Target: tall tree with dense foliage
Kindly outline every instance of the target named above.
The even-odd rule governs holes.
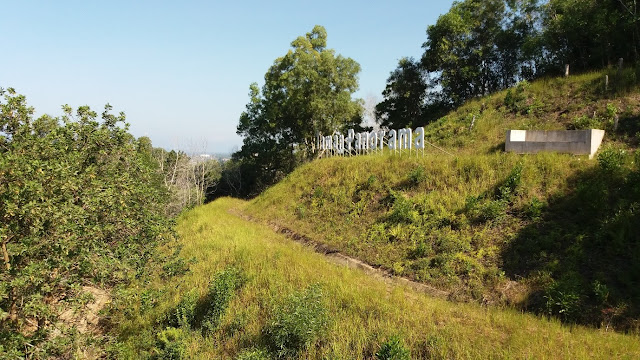
[[[428,27],[427,32],[428,39],[423,45],[425,51],[422,58],[423,65],[428,72],[435,74],[445,100],[452,106],[456,106],[468,99],[478,96],[482,96],[513,85],[522,78],[523,45],[534,32],[535,23],[531,12],[536,8],[535,1],[472,0],[454,3],[449,12],[439,17],[436,24]]]
[[[389,76],[386,87],[382,94],[384,96],[384,100],[376,105],[376,117],[381,126],[389,128],[399,128],[410,127],[414,124],[421,124],[423,119],[423,112],[425,109],[427,94],[427,75],[420,63],[411,58],[402,58],[399,62],[398,66]]]
[[[544,18],[544,47],[547,58],[545,65],[549,73],[557,73],[566,64],[570,64],[572,69],[576,71],[582,71],[616,64],[619,58],[623,58],[629,61],[638,61],[639,24],[636,1],[622,0],[599,1],[595,0],[551,0],[545,5]]]
[[[315,26],[311,32],[294,40],[288,53],[274,62],[265,75],[265,83],[261,91],[256,83],[250,86],[250,100],[240,118],[237,133],[244,138],[241,150],[234,155],[234,159],[242,162],[243,178],[247,181],[244,195],[253,195],[291,171],[307,156],[306,150],[318,133],[330,134],[336,131],[344,131],[347,127],[359,125],[361,121],[362,101],[351,97],[358,88],[358,74],[361,68],[355,60],[335,54],[334,50],[327,48],[327,33],[323,26]]]
[[[45,115],[34,120],[34,110],[27,105],[25,97],[10,89],[0,91],[0,170],[0,240],[2,257],[0,271],[0,353],[8,354],[8,358],[44,358],[62,356],[53,345],[62,338],[51,331],[61,309],[70,306],[79,293],[82,285],[94,285],[102,288],[124,283],[143,272],[160,240],[169,236],[170,222],[164,215],[167,194],[152,157],[150,142],[136,140],[127,130],[124,114],[114,115],[110,113],[111,107],[107,104],[99,122],[97,113],[84,105],[74,112],[66,105],[61,119]],[[55,324],[65,337],[69,335],[60,324]]]

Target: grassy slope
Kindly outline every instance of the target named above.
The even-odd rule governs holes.
[[[634,229],[639,222],[640,190],[637,185],[640,171],[631,154],[640,139],[640,98],[632,85],[623,85],[617,94],[604,93],[601,83],[605,73],[593,73],[574,77],[542,80],[511,91],[520,96],[515,105],[505,106],[506,91],[473,101],[426,127],[427,139],[455,154],[453,158],[431,149],[426,156],[368,156],[326,159],[307,164],[252,201],[246,210],[252,216],[284,226],[367,262],[405,276],[449,290],[456,299],[474,299],[487,303],[509,303],[559,316],[568,321],[638,329],[640,270],[636,260],[640,255],[639,237]],[[502,153],[506,129],[561,129],[599,127],[609,130],[605,139],[606,157],[600,162],[582,157],[554,154],[523,156]],[[612,132],[615,116],[619,117],[619,129]],[[473,115],[476,119],[471,130]]]
[[[615,72],[607,71],[588,73],[567,78],[551,78],[543,79],[512,89],[499,92],[486,97],[470,101],[451,113],[426,127],[426,137],[428,141],[454,151],[456,155],[492,153],[503,150],[506,130],[514,129],[558,130],[588,128],[598,128],[607,130],[606,141],[626,147],[635,148],[640,142],[640,96],[637,85],[637,75],[634,69],[627,69],[619,77]],[[611,90],[604,92],[604,78],[607,74],[611,80]],[[619,118],[619,128],[613,133],[614,118],[617,114]],[[506,101],[508,91],[512,96],[512,102]],[[476,120],[471,128],[474,116]]]
[[[165,281],[159,277],[153,282],[131,289],[131,304],[119,304],[128,310],[112,322],[118,324],[122,342],[118,358],[139,358],[150,354],[156,345],[155,336],[164,326],[162,318],[181,298],[194,289],[200,296],[205,292],[209,282],[219,270],[232,265],[244,272],[248,280],[232,299],[222,318],[220,328],[208,337],[197,331],[183,329],[178,341],[185,346],[187,358],[232,358],[243,349],[265,346],[263,327],[272,314],[272,303],[312,284],[321,284],[324,302],[331,316],[327,333],[311,347],[299,354],[299,358],[371,358],[384,340],[393,335],[400,334],[406,345],[410,347],[414,358],[538,358],[637,358],[640,354],[640,342],[637,337],[584,328],[562,326],[559,321],[543,319],[511,310],[500,310],[472,304],[457,304],[430,298],[406,288],[392,288],[357,271],[329,263],[320,255],[275,233],[267,227],[246,221],[228,212],[247,206],[239,200],[222,199],[188,212],[180,218],[177,229],[183,246],[181,257],[197,259],[187,274]]]

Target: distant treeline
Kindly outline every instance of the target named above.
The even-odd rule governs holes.
[[[382,101],[375,108],[376,123],[383,128],[417,127],[430,123],[468,100],[511,87],[521,81],[564,74],[567,64],[572,74],[619,64],[619,59],[624,59],[625,65],[637,63],[640,37],[638,9],[634,0],[466,0],[454,3],[449,11],[427,28],[421,59],[403,57],[388,78]],[[351,98],[358,87],[359,64],[352,59],[336,55],[334,50],[326,48],[327,32],[322,26],[316,26],[311,32],[294,40],[288,53],[277,59],[265,75],[265,84],[261,90],[255,83],[251,85],[246,111],[241,115],[237,133],[244,137],[243,145],[223,171],[219,186],[209,196],[213,198],[226,195],[246,197],[254,196],[284,177],[300,164],[310,159],[309,142],[317,133],[343,132],[348,128],[358,128],[363,119],[363,100]]]

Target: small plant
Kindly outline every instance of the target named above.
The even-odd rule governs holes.
[[[236,360],[268,360],[272,358],[269,352],[265,350],[261,349],[253,349],[249,350],[246,350],[241,352],[236,358]]]
[[[610,103],[608,103],[606,107],[605,117],[608,121],[613,122],[618,113],[618,109],[614,104]]]
[[[186,352],[186,347],[183,341],[186,335],[182,329],[169,327],[157,334],[156,346],[153,352],[152,359],[163,360],[179,360],[185,358]]]
[[[394,223],[415,223],[418,219],[418,213],[414,209],[414,203],[410,200],[400,195],[395,198],[391,211],[388,217],[389,222]]]
[[[583,115],[574,118],[570,126],[572,128],[578,130],[585,129],[602,128],[602,121],[596,117],[592,118],[585,115]]]
[[[193,289],[184,295],[176,307],[171,309],[166,316],[167,320],[166,322],[168,326],[173,327],[190,328],[195,325],[197,306],[199,295],[196,289]]]
[[[417,259],[422,258],[428,255],[433,252],[430,246],[424,241],[420,240],[416,245],[410,252],[409,257],[413,259]]]
[[[498,200],[510,201],[513,195],[515,195],[518,186],[520,186],[523,167],[522,163],[518,163],[512,170],[504,181],[501,186],[499,186],[497,191],[496,196]]]
[[[543,209],[544,211],[545,204],[536,197],[533,197],[530,201],[525,207],[524,212],[525,216],[531,219],[536,220],[534,219],[539,219],[542,215]]]
[[[506,209],[507,207],[505,201],[499,200],[493,200],[495,201],[490,201],[484,204],[483,205],[480,210],[480,219],[484,221],[501,220],[506,214]]]
[[[556,315],[565,321],[576,321],[581,308],[581,298],[579,294],[574,291],[568,289],[564,289],[556,283],[554,283],[548,288],[544,297],[546,301],[546,310],[549,315]]]
[[[609,295],[609,291],[608,287],[604,284],[597,280],[596,279],[593,283],[593,291],[598,303],[602,304],[606,304],[608,300]]]
[[[186,261],[182,258],[178,258],[164,265],[162,269],[163,269],[162,278],[166,279],[171,277],[183,275],[189,271],[189,266]]]
[[[411,359],[410,350],[406,348],[399,336],[392,336],[384,343],[382,345],[379,351],[375,355],[377,360],[407,360]]]
[[[526,113],[529,111],[529,107],[527,103],[527,96],[526,91],[529,89],[530,85],[526,80],[521,82],[516,85],[515,89],[509,89],[505,97],[504,102],[505,107],[510,111],[514,113]]]
[[[378,180],[378,179],[375,175],[371,175],[367,180],[367,188],[371,189],[375,185]]]
[[[605,172],[610,174],[617,173],[621,170],[624,165],[626,156],[626,151],[609,146],[604,149],[598,156],[597,158],[600,168]]]
[[[268,344],[275,354],[280,358],[293,357],[300,351],[310,346],[326,329],[328,325],[328,312],[325,305],[323,293],[319,285],[312,285],[303,291],[292,294],[284,301],[273,308],[271,318],[264,330]]]
[[[419,184],[426,180],[427,177],[425,171],[424,167],[420,166],[414,168],[409,174],[408,178],[408,182],[414,186]]]

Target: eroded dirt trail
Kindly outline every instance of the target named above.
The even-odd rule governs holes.
[[[434,297],[448,299],[450,295],[450,293],[425,284],[421,283],[402,277],[395,276],[388,271],[374,267],[358,259],[346,255],[333,248],[318,242],[304,235],[297,233],[291,229],[273,222],[265,223],[254,218],[244,213],[238,208],[230,208],[229,213],[242,219],[249,222],[262,224],[270,227],[273,231],[284,235],[288,238],[294,241],[302,244],[312,249],[316,252],[325,255],[326,259],[334,263],[352,268],[359,269],[370,276],[393,286],[405,286]]]

